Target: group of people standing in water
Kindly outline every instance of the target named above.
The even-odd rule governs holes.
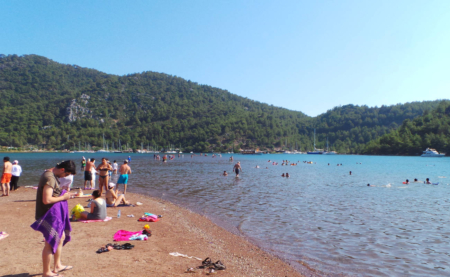
[[[101,158],[101,164],[97,166],[95,164],[95,157],[87,160],[83,157],[81,162],[82,166],[82,170],[84,170],[84,189],[94,189],[95,185],[95,174],[99,174],[99,186],[100,196],[103,192],[103,188],[105,189],[105,193],[108,189],[108,185],[113,173],[115,174],[119,173],[120,174],[117,182],[116,191],[117,192],[119,185],[122,184],[124,185],[124,192],[125,194],[128,183],[129,174],[131,174],[131,169],[128,164],[131,160],[131,156],[130,158],[124,160],[122,166],[121,164],[120,169],[115,159],[113,164],[106,158]]]

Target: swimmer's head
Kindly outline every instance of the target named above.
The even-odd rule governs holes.
[[[370,184],[367,184],[367,186],[370,186]]]
[[[416,179],[415,177],[414,181],[418,181],[417,177]]]

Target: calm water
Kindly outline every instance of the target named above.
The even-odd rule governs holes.
[[[235,162],[241,161],[243,171],[240,178],[235,178],[232,173],[232,164],[228,159],[230,155],[213,158],[210,153],[207,157],[195,156],[191,159],[190,154],[165,163],[153,159],[153,154],[132,154],[130,191],[146,193],[150,195],[163,198],[206,215],[216,223],[234,232],[239,232],[257,244],[298,266],[300,261],[319,271],[319,275],[340,276],[450,276],[449,238],[450,200],[450,158],[393,157],[290,155],[234,156]],[[63,159],[74,159],[79,167],[82,154],[34,154],[7,154],[13,159],[18,159],[24,170],[19,185],[36,184],[43,168],[51,167]],[[92,154],[88,157],[123,160],[128,154]],[[417,178],[422,181],[428,177],[433,182],[440,182],[437,186],[420,183],[402,184],[404,180]],[[300,161],[297,166],[280,166],[284,159],[294,162]],[[82,185],[82,175],[78,174],[75,179],[75,186]],[[279,177],[284,172],[289,172],[290,178]],[[312,160],[315,164],[304,164],[303,160]],[[224,170],[230,173],[228,177],[221,176]],[[277,167],[267,160],[278,161]],[[376,187],[367,187],[368,182]]]

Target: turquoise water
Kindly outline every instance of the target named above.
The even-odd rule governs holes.
[[[208,216],[216,223],[233,232],[240,233],[265,249],[287,260],[301,271],[309,273],[299,262],[305,263],[318,271],[318,275],[337,276],[450,276],[449,240],[450,230],[448,223],[450,216],[450,158],[392,157],[338,155],[334,156],[312,155],[266,155],[254,156],[234,155],[235,161],[231,163],[227,154],[214,158],[209,153],[207,157],[185,155],[165,163],[153,159],[153,154],[132,154],[130,191],[141,192],[168,200]],[[39,153],[7,154],[13,159],[18,159],[24,170],[19,185],[36,184],[41,171],[64,159],[74,159],[79,167],[82,154],[61,154]],[[98,160],[103,156],[121,161],[130,154],[90,154]],[[426,185],[422,183],[401,184],[406,179],[413,181],[414,177],[422,181],[428,178],[440,185]],[[240,160],[243,170],[239,179],[232,175],[233,163]],[[298,163],[298,166],[281,166],[282,160]],[[82,175],[78,174],[75,179],[75,186],[82,186]],[[291,178],[282,178],[281,173],[290,173]],[[221,175],[225,169],[230,175],[226,177]],[[313,161],[313,164],[304,164],[304,160]],[[267,160],[276,161],[279,165],[274,165]]]

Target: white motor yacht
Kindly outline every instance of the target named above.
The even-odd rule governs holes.
[[[445,155],[445,153],[440,153],[436,150],[431,148],[427,148],[423,153],[421,156],[422,157],[444,157]]]

